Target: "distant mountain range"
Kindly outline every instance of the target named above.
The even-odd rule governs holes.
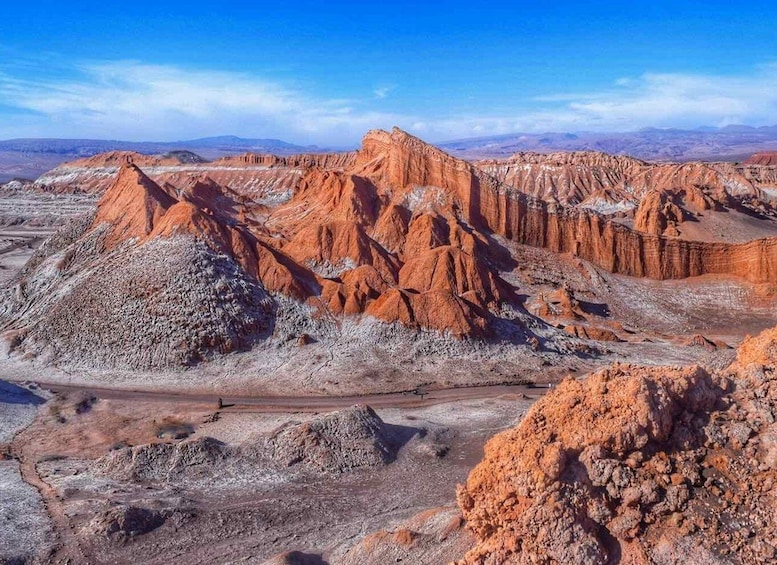
[[[691,130],[649,128],[633,132],[616,132],[608,133],[590,132],[568,133],[521,133],[450,141],[437,144],[441,148],[459,157],[471,159],[506,157],[517,152],[526,151],[545,153],[559,151],[580,151],[585,150],[632,156],[646,160],[659,161],[682,161],[707,160],[740,161],[755,152],[777,149],[777,126],[755,127],[737,125],[720,128],[704,127]]]
[[[173,150],[188,150],[198,152],[204,157],[213,158],[238,152],[277,152],[283,154],[289,154],[303,152],[321,151],[320,147],[295,145],[278,139],[247,139],[234,136],[219,136],[198,139],[167,142],[137,142],[114,140],[68,139],[31,138],[0,141],[0,151],[9,152],[43,153],[85,157],[108,151],[121,150],[150,154],[163,153]]]
[[[220,136],[197,139],[168,142],[138,142],[113,140],[31,138],[0,141],[0,183],[15,177],[33,179],[64,162],[110,151],[134,151],[145,154],[163,154],[178,150],[185,150],[193,152],[207,159],[214,159],[228,155],[250,152],[283,155],[314,152],[331,151],[314,145],[308,146],[297,145],[276,139],[249,139],[232,136]]]
[[[777,126],[756,127],[744,126],[727,126],[722,128],[702,127],[691,130],[649,128],[634,132],[522,133],[441,142],[436,145],[459,158],[476,159],[506,157],[520,151],[547,152],[588,150],[630,156],[653,161],[679,161],[708,160],[740,161],[758,151],[777,150]],[[249,139],[232,136],[219,136],[198,139],[167,142],[135,142],[114,140],[62,139],[14,139],[0,142],[0,183],[15,177],[34,178],[64,162],[114,150],[125,150],[148,154],[162,154],[177,150],[189,150],[207,159],[248,152],[288,155],[297,153],[330,152],[338,149],[296,145],[279,139]]]

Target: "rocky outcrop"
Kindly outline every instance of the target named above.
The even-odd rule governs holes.
[[[112,247],[128,239],[137,238],[145,238],[150,235],[160,218],[176,203],[175,199],[165,192],[136,166],[132,164],[123,166],[115,182],[100,201],[93,225],[97,226],[104,223],[110,225],[110,234],[106,242],[107,247]]]
[[[86,528],[89,533],[119,540],[124,540],[151,532],[165,523],[166,519],[165,513],[150,508],[128,505],[111,508],[95,516]]]
[[[743,343],[732,366],[714,375],[699,367],[674,368],[615,365],[593,374],[583,381],[568,379],[534,406],[518,427],[494,437],[487,445],[484,458],[458,492],[459,504],[478,542],[461,563],[647,563],[722,562],[764,563],[777,558],[776,516],[777,500],[771,490],[777,475],[775,414],[777,410],[777,328]]]
[[[148,444],[132,447],[125,447],[112,451],[95,462],[92,466],[92,471],[99,475],[103,475],[119,481],[133,481],[137,482],[171,480],[181,477],[191,477],[200,474],[206,475],[211,473],[215,464],[226,459],[232,455],[229,447],[215,439],[207,437],[181,441],[175,444],[169,443]]]
[[[162,155],[147,155],[131,151],[112,151],[69,162],[66,166],[73,167],[95,168],[106,167],[119,167],[130,164],[141,167],[175,166],[186,164],[200,164],[208,162],[201,157],[189,151],[175,151]]]
[[[308,422],[288,425],[278,430],[268,439],[267,446],[269,456],[287,466],[296,465],[319,472],[338,474],[356,469],[382,466],[393,461],[402,443],[402,438],[375,413],[369,406],[358,405],[351,408],[316,418]]]
[[[164,155],[146,155],[129,151],[113,151],[66,163],[44,174],[35,181],[33,188],[41,191],[59,193],[83,193],[100,195],[112,185],[122,167],[132,165],[142,168],[146,174],[159,184],[169,183],[177,188],[181,188],[203,175],[207,175],[223,186],[227,186],[255,199],[281,200],[288,197],[288,192],[293,190],[305,173],[315,168],[332,169],[343,169],[353,162],[356,153],[303,154],[288,156],[249,153],[244,155],[225,157],[213,162],[207,162],[196,154],[186,151],[174,151]]]
[[[402,523],[399,527],[389,531],[377,531],[366,536],[335,561],[341,565],[359,565],[371,563],[403,563],[426,564],[445,563],[450,561],[450,557],[462,554],[472,543],[472,536],[464,527],[464,521],[455,508],[435,508],[423,512]]]
[[[737,244],[689,241],[638,232],[591,212],[561,207],[532,199],[486,182],[482,186],[479,181],[464,197],[465,206],[470,212],[471,221],[518,243],[544,248],[555,252],[570,253],[610,272],[661,280],[693,277],[708,274],[723,274],[741,277],[752,282],[764,282],[775,280],[777,260],[777,238],[765,238]]]
[[[292,467],[301,472],[336,475],[384,466],[395,461],[399,451],[406,442],[419,433],[417,429],[387,424],[370,406],[356,405],[350,408],[317,416],[304,422],[288,421],[271,433],[257,435],[240,445],[227,445],[211,437],[201,436],[170,442],[151,443],[114,449],[91,464],[90,473],[122,482],[147,483],[190,481],[215,474],[235,473],[239,475],[271,469]],[[160,428],[160,437],[174,436],[181,425],[166,424]],[[444,448],[428,438],[422,447],[431,451]]]
[[[568,325],[564,327],[564,331],[569,334],[579,338],[597,341],[604,341],[617,342],[622,341],[615,332],[609,329],[595,326],[573,325]]]
[[[628,157],[592,152],[546,153],[518,153],[508,159],[481,161],[475,163],[480,169],[522,193],[541,200],[575,206],[596,194],[609,194],[625,202],[638,202],[650,191],[675,191],[679,189],[703,189],[711,194],[718,202],[727,203],[729,196],[757,195],[758,190],[740,171],[733,167],[725,168],[704,163],[664,164],[649,163]]]
[[[774,281],[777,249],[777,239],[769,238],[738,244],[693,242],[640,233],[586,210],[573,209],[534,199],[507,186],[463,161],[458,160],[398,130],[391,133],[380,132],[368,134],[355,167],[369,170],[376,184],[407,188],[429,186],[439,187],[452,208],[458,208],[465,221],[478,230],[496,233],[519,243],[561,252],[571,253],[611,272],[657,279],[683,278],[708,274],[726,274],[740,276],[754,282]],[[677,166],[672,173],[650,171],[642,174],[645,180],[665,176],[687,179],[683,183],[694,184],[688,179],[693,171],[686,166]],[[709,205],[699,192],[688,189],[688,200]],[[701,172],[695,182],[708,182],[717,173],[711,169]],[[717,186],[725,193],[725,184]]]
[[[665,192],[651,191],[642,199],[637,209],[634,222],[634,229],[649,234],[658,236],[665,235],[677,235],[677,225],[683,222],[684,218],[682,209],[673,202]]]
[[[646,162],[623,156],[617,156],[594,152],[576,152],[543,154],[524,152],[518,153],[507,159],[479,161],[475,165],[501,182],[512,187],[525,194],[541,200],[557,202],[567,205],[578,205],[594,194],[616,191],[619,200],[626,201],[641,196],[627,189],[627,180],[652,166]]]

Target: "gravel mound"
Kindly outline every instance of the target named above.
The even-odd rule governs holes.
[[[306,553],[299,551],[290,551],[273,557],[261,564],[264,565],[328,565],[319,554]]]
[[[83,366],[97,366],[136,369],[194,364],[218,354],[246,348],[271,332],[274,303],[260,284],[239,268],[232,259],[214,252],[203,243],[190,236],[155,239],[143,245],[104,254],[99,253],[99,233],[91,232],[88,236],[75,240],[60,234],[62,250],[47,248],[33,258],[15,287],[7,290],[0,304],[0,322],[24,328],[14,335],[11,350]]]
[[[173,480],[181,476],[207,475],[211,473],[215,464],[227,460],[230,456],[230,449],[224,444],[210,437],[189,439],[176,443],[162,443],[120,448],[107,454],[95,462],[92,469],[95,473],[122,481],[150,481]]]
[[[340,473],[359,468],[380,467],[395,460],[398,450],[402,443],[399,433],[384,422],[369,406],[357,405],[350,408],[320,417],[308,422],[289,425],[276,432],[267,442],[268,453],[274,459],[288,466],[298,465],[325,473]]]
[[[107,510],[98,515],[89,523],[88,528],[92,533],[99,534],[110,537],[126,538],[144,534],[154,530],[164,524],[166,517],[162,512],[148,508],[129,505],[125,505]]]
[[[357,405],[348,409],[321,416],[304,423],[289,422],[268,436],[261,436],[241,446],[228,446],[213,438],[203,437],[188,439],[175,443],[158,443],[118,448],[92,463],[91,472],[119,481],[142,482],[176,481],[208,477],[217,474],[246,476],[272,468],[298,466],[299,470],[315,473],[339,474],[360,469],[381,467],[394,461],[399,450],[419,430],[386,424],[370,407]]]

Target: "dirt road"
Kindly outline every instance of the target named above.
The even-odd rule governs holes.
[[[89,393],[101,399],[137,400],[163,402],[202,403],[211,403],[218,407],[220,399],[223,411],[276,412],[313,412],[336,410],[358,404],[367,404],[375,408],[421,407],[444,403],[498,397],[506,395],[514,395],[531,399],[541,397],[549,389],[528,385],[496,385],[427,390],[422,387],[411,391],[393,393],[341,396],[297,396],[293,397],[271,396],[226,396],[148,391],[114,389],[56,384],[49,384],[41,382],[40,387],[59,393]]]

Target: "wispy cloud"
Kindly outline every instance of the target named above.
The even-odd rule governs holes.
[[[230,133],[243,136],[276,137],[297,142],[327,144],[355,144],[367,129],[398,125],[432,141],[520,132],[597,130],[630,130],[648,126],[665,127],[689,127],[738,123],[757,125],[777,123],[777,64],[762,65],[741,76],[653,73],[613,80],[612,84],[596,91],[551,93],[532,99],[517,99],[510,112],[489,113],[487,99],[482,100],[478,110],[459,115],[421,115],[412,108],[394,113],[381,110],[394,86],[380,84],[367,99],[324,99],[296,87],[248,74],[207,70],[191,70],[173,66],[123,61],[84,65],[32,79],[29,72],[14,74],[13,68],[0,66],[0,137],[28,136],[109,137],[131,139],[170,139]]]
[[[523,107],[510,114],[497,116],[468,116],[422,124],[429,129],[439,128],[476,135],[522,132],[565,131],[625,131],[648,127],[697,127],[702,125],[723,126],[732,124],[769,125],[777,124],[777,64],[767,64],[756,67],[748,75],[732,76],[672,73],[646,73],[640,76],[619,78],[610,85],[597,91],[552,93],[524,102]]]
[[[228,133],[309,141],[353,142],[371,127],[388,127],[402,117],[358,107],[360,101],[319,99],[275,82],[240,73],[215,71],[191,71],[172,66],[150,65],[127,61],[78,66],[77,77],[66,80],[20,79],[0,72],[0,98],[6,106],[26,111],[25,116],[0,127],[0,133],[26,123],[26,131],[38,129],[60,136],[90,136],[141,139],[164,139]]]
[[[392,84],[387,86],[383,86],[373,89],[373,93],[376,99],[384,99],[388,97],[391,92],[396,88]]]

